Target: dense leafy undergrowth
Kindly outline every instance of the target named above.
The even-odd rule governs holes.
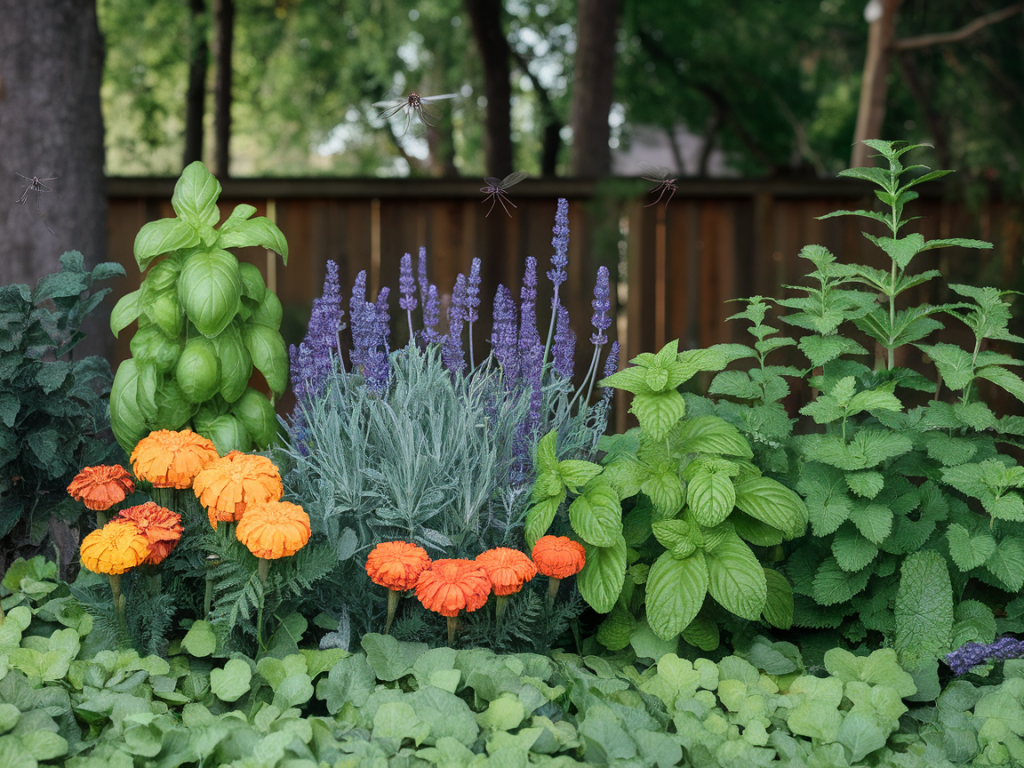
[[[550,765],[693,766],[919,767],[1021,765],[1024,755],[1024,660],[1006,661],[1001,675],[952,681],[934,703],[915,704],[916,685],[889,648],[861,656],[838,648],[825,652],[822,666],[807,667],[795,645],[755,636],[718,661],[679,658],[676,646],[650,633],[635,635],[629,647],[614,656],[497,654],[485,649],[432,648],[376,634],[364,635],[358,651],[306,649],[302,641],[306,623],[297,616],[285,619],[258,662],[237,653],[224,654],[208,622],[196,621],[182,640],[173,643],[166,658],[93,647],[92,618],[55,577],[55,566],[40,559],[17,562],[4,577],[0,643],[0,766],[63,765],[73,768],[215,766],[245,767]]]

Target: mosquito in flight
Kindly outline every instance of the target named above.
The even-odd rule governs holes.
[[[515,208],[515,204],[511,202],[505,194],[507,189],[528,177],[528,174],[524,172],[514,172],[501,179],[494,177],[485,177],[485,183],[489,185],[479,190],[487,196],[481,203],[486,203],[488,199],[492,200],[490,208],[485,216],[489,216],[490,212],[492,212],[495,204],[500,202],[507,215],[511,216],[506,206],[506,202],[510,205]]]
[[[657,167],[644,163],[641,164],[642,178],[646,180],[657,184],[657,186],[650,190],[649,195],[658,192],[658,198],[644,207],[649,207],[655,205],[661,201],[667,191],[670,195],[665,202],[666,208],[677,189],[676,178],[671,178],[668,170],[662,167]]]
[[[437,115],[426,107],[433,102],[456,97],[459,93],[452,93],[434,96],[422,96],[412,91],[407,97],[376,102],[372,106],[381,110],[378,116],[383,120],[387,120],[401,112],[405,112],[405,125],[400,135],[404,135],[414,123],[414,117],[418,117],[421,123],[425,125],[434,125],[428,118],[436,119]]]
[[[39,195],[45,191],[53,191],[51,187],[47,186],[43,182],[59,179],[59,177],[50,177],[41,179],[37,177],[28,177],[15,171],[17,175],[29,182],[22,195],[15,203],[23,205],[26,203],[30,193],[36,193],[35,204],[36,209],[39,216],[47,230],[52,234],[54,234],[43,215],[39,206]]]

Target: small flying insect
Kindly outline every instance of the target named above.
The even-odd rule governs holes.
[[[387,120],[401,112],[405,112],[405,125],[400,135],[404,135],[414,123],[414,117],[418,117],[420,122],[425,125],[435,125],[428,118],[437,119],[438,115],[428,109],[428,105],[434,102],[459,96],[458,92],[434,96],[422,96],[412,91],[407,97],[377,102],[371,105],[381,110],[378,116],[383,120]]]
[[[513,207],[517,207],[506,196],[507,189],[528,177],[526,172],[514,172],[501,179],[494,177],[485,177],[485,183],[489,185],[479,190],[487,196],[481,203],[486,203],[488,199],[492,200],[490,208],[485,217],[492,212],[495,204],[500,202],[507,215],[511,216],[506,206],[506,202]]]
[[[662,199],[667,191],[670,197],[665,201],[666,209],[677,188],[676,181],[678,180],[669,176],[670,172],[664,168],[642,163],[641,168],[642,174],[641,178],[657,184],[657,186],[650,190],[649,195],[658,192],[658,198],[644,207],[649,207],[658,204]]]
[[[17,175],[29,182],[22,195],[15,203],[23,205],[26,203],[30,193],[36,193],[35,204],[36,209],[39,216],[47,230],[52,234],[54,234],[43,215],[39,206],[39,195],[45,191],[53,191],[51,187],[47,186],[43,182],[59,179],[59,177],[50,177],[41,179],[37,177],[28,177],[15,171]]]

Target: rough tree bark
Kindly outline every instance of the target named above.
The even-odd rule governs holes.
[[[573,176],[594,178],[610,173],[611,165],[609,114],[613,98],[615,47],[619,18],[620,0],[579,0],[577,14],[577,45],[570,118],[573,139],[570,165]]]
[[[97,25],[95,0],[0,0],[0,135],[0,284],[33,283],[42,275],[59,270],[58,257],[67,250],[81,250],[88,266],[107,259],[107,202],[104,174],[104,131],[100,100],[100,86],[103,62],[103,42]],[[30,194],[23,206],[14,204],[29,183],[16,174],[40,178],[59,176],[46,184],[54,191]],[[93,334],[81,349],[100,353],[107,335]],[[36,213],[37,202],[46,222]]]
[[[484,69],[484,92],[487,100],[485,124],[485,161],[488,175],[502,178],[513,171],[513,156],[511,136],[511,114],[510,51],[502,23],[502,0],[465,0],[465,7],[470,17]]]
[[[892,40],[894,36],[896,15],[902,0],[882,0],[883,7],[880,16],[870,23],[868,45],[864,66],[854,142],[851,154],[850,167],[861,167],[869,165],[869,157],[872,151],[861,142],[866,139],[879,139],[885,114]]]
[[[234,28],[235,0],[214,0],[214,49],[216,64],[215,89],[215,120],[214,131],[215,139],[214,162],[214,172],[222,179],[229,177],[232,91],[232,59]]]
[[[190,0],[191,18],[191,42],[189,80],[186,98],[185,147],[183,159],[183,166],[202,159],[204,136],[204,123],[209,50],[207,40],[206,0]]]

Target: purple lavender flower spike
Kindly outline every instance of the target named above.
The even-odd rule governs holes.
[[[554,227],[552,244],[555,250],[552,260],[553,268],[546,273],[548,277],[554,285],[557,297],[558,288],[567,278],[566,268],[568,261],[567,255],[569,234],[568,219],[568,201],[561,197],[558,201]]]
[[[375,304],[366,302],[367,319],[371,329],[370,346],[366,354],[364,366],[364,374],[368,389],[377,394],[384,394],[387,390],[390,377],[389,352],[389,313],[388,308],[389,288],[385,287],[380,290]]]
[[[1002,637],[989,644],[980,644],[973,642],[968,642],[956,650],[946,655],[946,660],[954,674],[958,676],[965,674],[975,667],[985,663],[990,660],[1003,660],[1020,658],[1024,657],[1024,640],[1020,640],[1010,637]]]
[[[375,316],[373,305],[366,300],[366,270],[359,272],[354,283],[351,297],[349,302],[353,347],[351,353],[351,361],[353,369],[364,366],[367,361],[367,355],[374,346]]]
[[[620,346],[618,341],[614,341],[607,356],[603,373],[605,379],[617,372],[620,352]],[[614,387],[603,387],[603,393],[602,398],[606,404],[612,399],[614,392]]]
[[[437,343],[442,340],[441,336],[435,329],[439,321],[439,299],[437,289],[435,285],[431,284],[424,291],[423,317],[424,329],[420,334],[425,343]]]
[[[426,247],[420,246],[418,253],[418,280],[421,293],[421,298],[425,301],[429,287],[429,283],[427,273],[427,262]]]
[[[453,289],[451,304],[448,310],[448,318],[455,316],[461,325],[467,318],[468,289],[466,277],[461,272],[457,277],[455,285]]]
[[[344,326],[337,263],[328,260],[326,277],[322,296],[314,301],[307,332],[302,343],[290,354],[292,362],[293,388],[298,399],[317,396],[322,389],[325,381],[335,368],[338,349],[338,333]]]
[[[412,258],[410,254],[406,253],[402,258],[400,262],[400,291],[402,295],[399,301],[399,305],[402,310],[409,312],[415,310],[418,304],[415,294],[416,288],[416,282],[413,276],[412,265]]]
[[[388,340],[390,333],[390,318],[388,304],[390,289],[387,287],[382,287],[378,294],[377,300],[374,306],[375,313],[374,317],[375,323],[374,330],[377,343],[382,346],[386,352],[390,352]]]
[[[299,362],[298,350],[294,344],[289,345],[289,356],[292,390],[297,401],[302,401],[305,397],[305,380],[304,371],[301,370]]]
[[[553,356],[554,371],[561,377],[565,379],[571,379],[574,373],[574,358],[576,337],[569,324],[569,311],[561,305],[558,309],[556,329],[554,337]]]
[[[537,293],[536,258],[528,257],[526,261],[526,268],[521,289],[521,315],[518,348],[522,375],[531,389],[531,403],[529,425],[531,429],[539,422],[542,391],[541,379],[542,375],[544,348],[541,343],[536,321],[536,297]]]
[[[472,261],[468,282],[466,305],[466,322],[473,323],[479,321],[478,310],[480,303],[479,297],[481,281],[481,260],[475,257]]]
[[[609,273],[607,267],[601,266],[598,270],[597,281],[594,292],[595,299],[591,302],[595,313],[592,317],[592,325],[597,329],[596,333],[591,335],[591,342],[598,346],[605,344],[608,340],[605,331],[611,324],[611,318],[607,315],[611,307],[610,298]]]
[[[463,321],[461,312],[453,303],[448,309],[449,332],[444,338],[444,343],[442,349],[442,359],[446,368],[454,374],[460,374],[465,368],[465,360],[461,340]]]
[[[510,387],[518,375],[519,365],[517,350],[518,338],[516,327],[516,307],[508,288],[499,285],[495,294],[492,336],[491,341],[494,356],[501,366],[505,376],[506,385]]]

